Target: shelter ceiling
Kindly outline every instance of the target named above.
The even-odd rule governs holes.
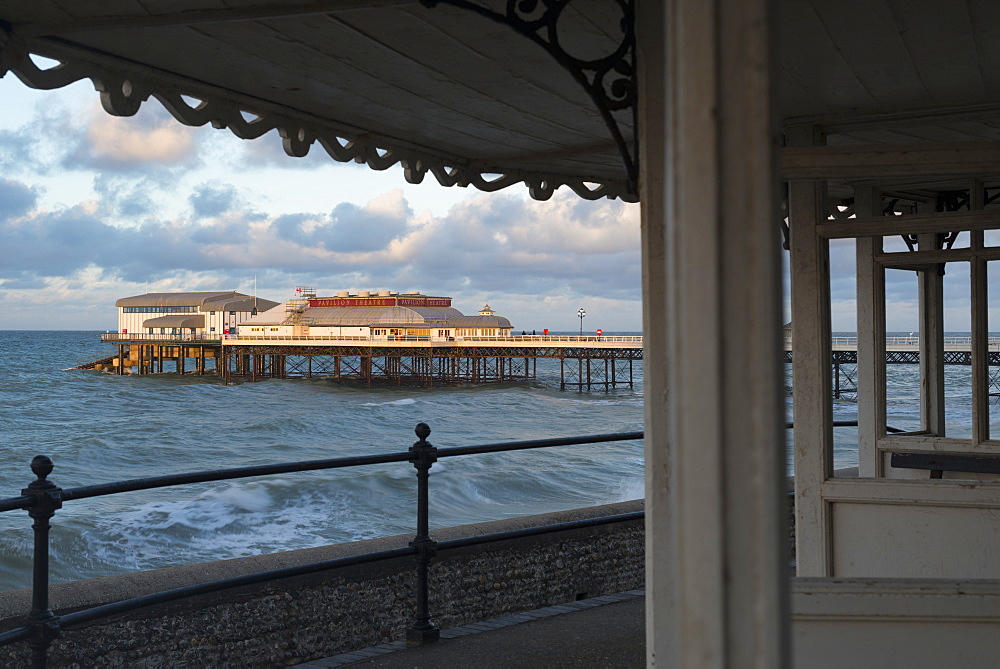
[[[141,95],[155,94],[187,122],[224,124],[247,136],[276,123],[291,154],[302,153],[313,139],[322,139],[338,159],[356,159],[382,169],[403,158],[413,179],[435,165],[444,181],[470,182],[487,190],[498,175],[517,175],[542,194],[561,183],[571,182],[579,188],[605,186],[593,196],[623,195],[627,178],[615,143],[599,110],[581,85],[541,47],[502,24],[468,10],[441,4],[430,9],[416,0],[373,3],[339,0],[302,5],[204,0],[162,3],[115,0],[70,3],[48,0],[29,3],[2,0],[0,13],[18,48],[72,63],[107,69],[118,75],[104,84],[114,99],[121,84]],[[587,2],[560,21],[566,47],[586,57],[614,50],[622,42],[621,21],[612,20],[617,3]],[[195,112],[200,100],[230,102],[229,119],[218,105],[215,119]],[[475,5],[504,13],[506,0],[480,0]],[[623,132],[632,137],[632,114],[619,114]],[[126,100],[112,113],[132,112]],[[262,128],[253,128],[254,115],[262,116]],[[33,83],[46,87],[42,76]]]
[[[1000,141],[1000,3],[990,0],[947,1],[925,0],[779,0],[777,7],[779,47],[777,57],[780,112],[786,125],[802,122],[818,123],[826,130],[830,144]]]
[[[542,199],[563,183],[587,198],[609,196],[631,198],[629,176],[611,127],[619,129],[625,147],[632,146],[635,130],[632,107],[610,112],[611,126],[581,84],[536,42],[472,10],[507,11],[507,0],[381,0],[325,0],[303,3],[242,0],[153,1],[149,0],[0,0],[0,40],[7,41],[0,64],[38,88],[54,88],[86,76],[94,79],[110,112],[132,114],[142,100],[154,95],[183,122],[228,127],[241,137],[254,138],[276,128],[292,156],[322,148],[339,160],[354,160],[382,170],[401,162],[410,181],[420,181],[428,170],[445,185],[471,185],[491,191],[523,180]],[[776,102],[783,125],[818,124],[832,145],[1000,141],[1000,4],[992,0],[777,0]],[[568,54],[585,60],[608,54],[622,43],[621,8],[628,0],[571,0],[555,27],[557,40]],[[40,73],[24,58],[29,51],[64,61],[63,67]]]

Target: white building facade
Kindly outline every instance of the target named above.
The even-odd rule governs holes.
[[[381,339],[401,341],[452,341],[472,337],[503,337],[511,335],[512,326],[507,318],[498,315],[487,305],[476,315],[468,316],[451,306],[452,298],[427,296],[419,293],[377,292],[361,291],[355,294],[343,290],[334,297],[316,297],[314,293],[306,292],[300,297],[275,306],[246,320],[238,333],[244,337],[312,337],[356,339]]]
[[[124,334],[207,336],[211,338],[236,333],[240,324],[260,311],[270,309],[280,303],[232,291],[208,292],[152,293],[118,299],[116,303],[118,314],[118,332]]]

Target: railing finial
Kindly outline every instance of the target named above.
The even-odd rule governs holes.
[[[29,487],[43,487],[38,485],[41,482],[51,486],[52,484],[44,480],[50,475],[54,468],[54,464],[50,457],[43,455],[37,455],[32,459],[30,467],[33,473],[37,476],[38,480],[31,483]]]
[[[421,442],[425,441],[431,432],[431,429],[426,423],[422,422],[417,424],[415,428],[415,433],[418,438]]]

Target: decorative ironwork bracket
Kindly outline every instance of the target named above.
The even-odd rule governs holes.
[[[591,98],[609,131],[621,157],[627,178],[628,194],[638,200],[638,89],[636,77],[636,49],[634,0],[607,0],[618,7],[621,14],[621,40],[612,52],[596,59],[584,59],[573,56],[560,44],[559,23],[574,0],[508,0],[504,14],[467,0],[420,0],[423,5],[430,8],[443,4],[470,11],[507,26],[546,50],[582,87]],[[633,123],[633,140],[627,141],[613,113],[630,109]]]

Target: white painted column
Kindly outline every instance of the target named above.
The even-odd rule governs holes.
[[[829,246],[828,240],[819,236],[817,228],[826,218],[826,186],[820,181],[792,181],[789,186],[790,262],[793,356],[794,452],[797,572],[799,576],[830,576],[829,553],[830,536],[828,511],[822,497],[822,483],[832,476],[832,405]],[[789,129],[788,143],[795,146],[820,144],[821,139],[812,127]]]
[[[945,436],[944,348],[944,321],[943,264],[928,267],[918,273],[920,334],[919,359],[921,386],[920,406],[921,414],[921,429],[935,436]],[[937,251],[937,233],[918,234],[918,250]],[[928,202],[918,205],[919,213],[930,213],[935,210]]]
[[[971,279],[971,321],[972,413],[972,447],[975,452],[982,443],[990,437],[989,359],[988,344],[989,339],[988,298],[988,269],[986,261],[981,258],[974,258],[971,263],[970,271]],[[983,184],[981,180],[975,179],[970,183],[970,211],[982,211],[985,206]],[[981,251],[984,246],[984,231],[970,231],[970,247],[975,251]],[[993,435],[994,440],[1000,435]]]
[[[884,379],[885,337],[884,271],[875,261],[875,253],[882,248],[882,237],[860,237],[856,239],[857,297],[857,385],[859,477],[869,478],[881,475],[877,445],[878,439],[884,435],[885,421]],[[854,189],[855,213],[858,218],[873,218],[881,216],[881,191],[876,187],[858,187]]]
[[[786,667],[788,644],[786,601],[783,400],[780,297],[780,238],[774,173],[767,1],[757,0],[706,3],[701,0],[640,0],[637,9],[643,213],[642,219],[646,406],[647,656],[651,667]]]

